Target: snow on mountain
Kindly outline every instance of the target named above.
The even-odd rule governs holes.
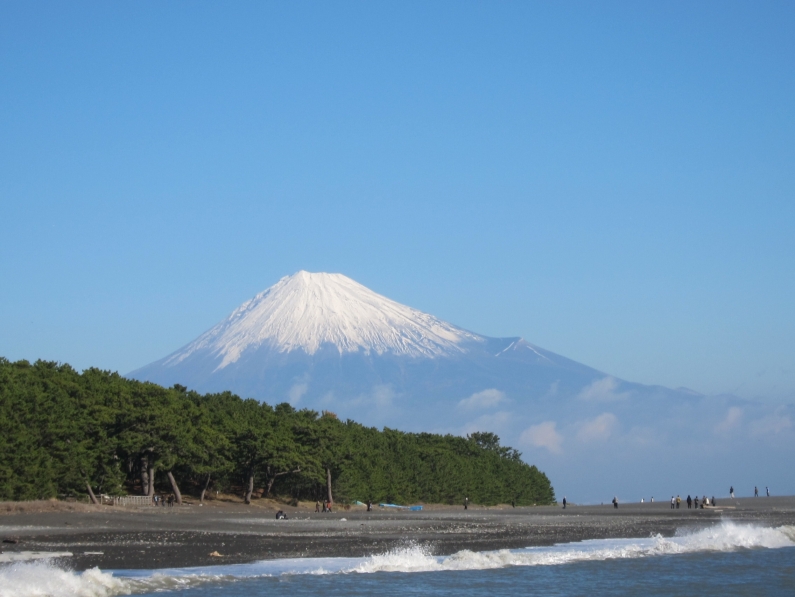
[[[312,356],[325,344],[333,345],[340,353],[358,352],[382,354],[387,353],[412,357],[434,357],[454,354],[463,350],[462,345],[465,341],[483,341],[481,337],[454,326],[425,313],[398,303],[376,293],[342,274],[300,272],[283,278],[278,283],[243,304],[226,319],[202,335],[186,347],[168,357],[164,363],[166,367],[176,365],[198,351],[206,351],[221,357],[218,370],[238,361],[243,353],[266,345],[279,352],[289,352],[300,349]]]

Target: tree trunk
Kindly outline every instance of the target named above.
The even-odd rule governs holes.
[[[264,496],[268,497],[276,478],[280,476],[297,473],[301,471],[300,466],[294,470],[278,472],[278,473],[271,474],[269,468],[269,480],[267,484],[266,489]]]
[[[246,504],[250,504],[254,486],[254,474],[252,470],[249,474],[248,483],[248,487],[246,493],[244,497],[244,501]]]
[[[180,491],[171,471],[167,471],[167,476],[171,484],[173,492],[175,496],[177,504],[182,505],[182,500]]]
[[[148,489],[146,495],[151,496],[149,497],[154,497],[154,489],[155,469],[153,463],[149,467],[148,472],[148,476],[149,480]]]
[[[86,482],[86,486],[91,502],[91,503],[96,505],[99,503],[91,487],[90,483],[87,479]]]
[[[327,466],[326,470],[327,484],[327,498],[330,505],[333,504],[332,489],[332,483],[331,470]]]
[[[203,499],[211,481],[211,474],[208,473],[207,478],[207,479],[201,493],[200,498],[200,503],[203,503]]]
[[[140,459],[140,464],[141,486],[143,495],[149,495],[149,490],[148,459],[146,455],[142,455]]]

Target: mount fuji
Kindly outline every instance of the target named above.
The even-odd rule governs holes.
[[[682,475],[676,461],[690,462],[693,453],[700,454],[699,465],[690,465],[692,486],[678,491],[696,490],[695,483],[715,476],[723,485],[727,467],[709,460],[727,456],[726,447],[718,454],[715,446],[725,444],[726,434],[746,433],[748,440],[735,462],[746,461],[749,469],[757,470],[753,446],[769,450],[769,440],[763,446],[753,430],[768,425],[788,433],[775,435],[792,448],[792,421],[795,415],[792,405],[775,410],[763,403],[743,401],[731,396],[706,396],[684,389],[675,390],[625,381],[534,345],[521,338],[491,338],[464,329],[380,295],[342,274],[300,272],[282,279],[232,312],[227,318],[176,352],[128,374],[132,378],[168,386],[180,384],[201,392],[229,391],[275,404],[286,401],[296,407],[330,411],[366,424],[407,430],[461,434],[477,431],[493,431],[551,474],[556,488],[582,499],[607,499],[629,483],[636,493],[655,486],[661,475]]]
[[[429,419],[416,417],[420,411],[431,411],[449,420],[451,412],[472,411],[506,402],[510,399],[538,401],[578,393],[595,381],[607,378],[603,373],[545,350],[519,338],[492,338],[473,333],[378,294],[342,274],[299,272],[283,279],[234,310],[226,319],[171,355],[130,373],[130,377],[168,385],[178,383],[203,392],[230,390],[243,396],[321,409],[337,408],[354,418],[412,428],[427,426]],[[610,391],[624,391],[625,382],[610,378]]]

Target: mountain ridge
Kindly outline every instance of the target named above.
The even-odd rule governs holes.
[[[374,387],[390,386],[395,394],[406,396],[418,391],[443,399],[448,392],[477,392],[480,385],[501,385],[521,369],[522,382],[506,389],[512,391],[531,390],[543,394],[543,387],[558,383],[557,373],[574,374],[572,391],[605,374],[534,345],[520,337],[491,338],[464,329],[380,295],[344,275],[301,271],[287,277],[240,305],[229,316],[180,349],[155,362],[129,373],[129,377],[165,384],[178,383],[203,391],[229,390],[260,399],[296,402],[296,396],[318,398],[332,394],[348,398],[365,394]],[[306,387],[306,391],[296,394],[295,387]]]

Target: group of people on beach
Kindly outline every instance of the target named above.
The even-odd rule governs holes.
[[[153,496],[153,502],[155,506],[163,505],[163,507],[169,506],[167,507],[173,507],[175,500],[173,493],[164,498],[163,496],[157,494]]]
[[[710,498],[703,496],[700,502],[697,494],[694,498],[688,495],[685,501],[688,509],[694,508],[697,509],[707,507],[713,507],[717,505],[714,496]],[[683,500],[681,498],[678,494],[676,497],[672,496],[671,501],[671,509],[679,509]]]
[[[322,502],[322,506],[320,501],[316,501],[315,512],[330,513],[332,512],[332,502],[326,499]]]

